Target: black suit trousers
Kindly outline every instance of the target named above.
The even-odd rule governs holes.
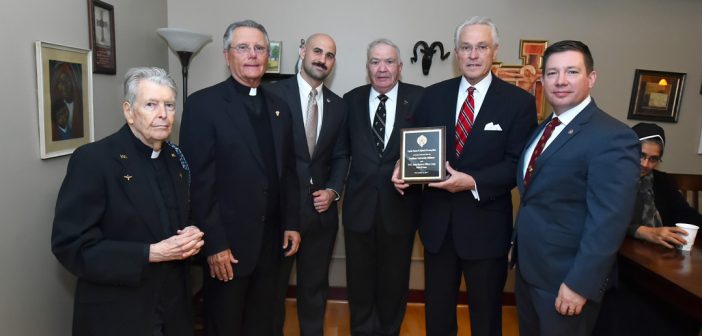
[[[238,277],[235,271],[233,280],[224,282],[210,276],[209,267],[204,266],[204,290],[205,336],[227,336],[272,335],[271,321],[273,320],[273,312],[271,308],[275,301],[275,288],[278,277],[282,243],[277,229],[268,223],[265,228],[262,246],[258,262],[252,274],[244,277]]]
[[[274,335],[283,335],[285,316],[285,301],[291,272],[294,260],[296,264],[296,286],[297,312],[300,330],[300,335],[324,335],[324,321],[329,283],[329,268],[338,229],[338,224],[321,227],[316,227],[301,232],[302,242],[298,252],[295,256],[283,258],[278,279],[275,305]]]
[[[507,257],[469,260],[462,259],[457,254],[450,228],[443,244],[438,253],[431,253],[425,250],[425,272],[426,316],[427,336],[445,336],[457,334],[457,321],[456,308],[462,273],[467,286],[467,299],[469,306],[471,335],[502,335],[502,295],[507,275]]]
[[[415,236],[415,232],[403,234],[390,234],[385,229],[380,215],[376,213],[374,226],[367,232],[357,232],[349,230],[344,230],[347,262],[347,283],[349,304],[351,319],[351,332],[353,336],[368,335],[399,335],[400,329],[406,308],[412,250]]]

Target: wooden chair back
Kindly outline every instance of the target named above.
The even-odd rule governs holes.
[[[670,178],[679,190],[680,190],[684,197],[692,207],[701,211],[700,204],[700,194],[702,191],[702,175],[684,174],[677,174],[669,173]]]

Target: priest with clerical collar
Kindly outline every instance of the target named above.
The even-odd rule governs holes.
[[[223,36],[223,56],[231,75],[222,82],[194,93],[188,97],[183,113],[180,136],[180,143],[190,165],[192,178],[191,193],[193,221],[205,232],[207,239],[203,249],[207,259],[204,278],[205,335],[269,335],[271,331],[272,309],[279,266],[283,255],[291,256],[297,252],[300,243],[299,224],[299,187],[296,173],[291,113],[286,102],[265,91],[260,85],[268,63],[269,40],[265,28],[257,22],[245,20],[232,23],[226,29]]]
[[[163,69],[142,67],[130,69],[125,76],[125,96],[122,108],[126,123],[119,131],[99,141],[79,147],[72,155],[57,200],[52,235],[52,251],[64,267],[78,278],[74,309],[73,335],[92,335],[193,336],[193,324],[189,277],[189,258],[198,253],[203,244],[204,233],[195,226],[188,226],[189,206],[188,190],[190,177],[187,163],[178,148],[167,141],[175,119],[176,86],[174,81]]]

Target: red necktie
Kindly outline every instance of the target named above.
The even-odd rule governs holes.
[[[557,118],[553,118],[546,127],[538,142],[535,146],[528,165],[526,171],[524,178],[524,185],[526,189],[531,179],[535,167],[535,163],[538,158],[541,154],[548,140],[551,136],[555,128],[561,124],[560,120]]]
[[[476,88],[472,86],[468,88],[468,95],[461,109],[456,126],[456,157],[460,156],[464,146],[467,138],[472,128],[474,120],[474,98],[473,94]]]

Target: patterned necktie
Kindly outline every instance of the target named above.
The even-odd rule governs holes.
[[[308,149],[310,157],[313,155],[316,143],[317,136],[318,116],[317,91],[314,87],[310,92],[308,101],[307,110],[307,118],[305,126],[305,130]]]
[[[536,161],[543,151],[547,141],[551,136],[555,128],[561,124],[560,120],[557,118],[553,118],[546,127],[544,131],[539,140],[535,146],[525,173],[524,180],[524,184],[525,188],[527,187],[533,174],[534,169]]]
[[[384,146],[386,115],[387,114],[385,102],[387,101],[388,97],[382,93],[378,98],[380,102],[376,110],[373,123],[373,131],[375,138],[376,147],[378,154],[382,157]]]
[[[460,156],[468,136],[472,128],[474,120],[474,95],[475,87],[468,87],[468,95],[461,109],[455,129],[456,129],[456,142],[455,146],[456,150],[456,157]]]

